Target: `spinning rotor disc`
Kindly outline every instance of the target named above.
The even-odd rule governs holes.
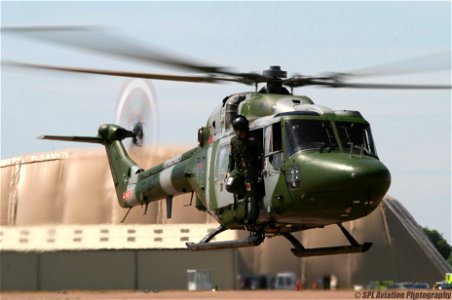
[[[286,86],[291,89],[309,86],[318,86],[326,88],[373,89],[452,89],[451,84],[410,84],[362,82],[353,82],[349,80],[389,74],[393,75],[415,73],[429,71],[450,70],[450,51],[422,56],[348,72],[324,72],[317,75],[305,75],[298,73],[290,76],[278,66],[272,66],[261,74],[253,72],[237,72],[227,67],[202,63],[176,55],[172,55],[166,51],[158,50],[148,46],[142,45],[105,28],[97,26],[28,26],[23,27],[2,27],[0,32],[18,35],[51,43],[70,47],[99,54],[103,54],[126,60],[139,62],[143,64],[157,64],[165,66],[199,73],[193,75],[171,74],[161,74],[146,72],[122,71],[114,70],[39,64],[10,61],[1,61],[4,66],[49,70],[54,71],[148,79],[182,82],[201,83],[209,83],[232,82],[256,86],[263,83],[267,85],[267,92],[274,93],[289,93],[285,90]]]
[[[157,126],[158,122],[157,118],[158,114],[155,93],[150,80],[138,79],[127,80],[124,86],[121,93],[116,106],[115,117],[115,123],[135,133],[135,138],[128,140],[124,140],[124,144],[129,148],[134,147],[152,146],[155,145],[157,133]]]

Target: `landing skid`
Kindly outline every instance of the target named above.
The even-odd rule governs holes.
[[[338,226],[341,230],[344,235],[350,243],[350,245],[344,246],[326,247],[306,249],[292,234],[288,233],[280,233],[293,244],[294,248],[290,249],[295,256],[300,257],[318,256],[325,255],[341,254],[356,253],[365,252],[371,248],[372,243],[367,242],[360,245],[347,230],[339,222]]]
[[[285,232],[279,234],[291,242],[294,247],[291,250],[294,255],[298,257],[320,256],[325,255],[342,254],[366,252],[373,244],[368,242],[361,244],[359,244],[348,231],[344,228],[342,224],[337,224],[340,229],[351,245],[349,245],[330,247],[324,247],[307,249],[303,247],[299,240],[294,237],[291,233]],[[212,250],[219,249],[238,248],[256,246],[260,245],[265,238],[264,233],[255,232],[251,233],[247,239],[215,242],[210,242],[215,236],[227,230],[225,226],[220,226],[215,230],[206,235],[199,243],[186,243],[188,249],[192,251]]]
[[[251,233],[247,239],[241,240],[237,240],[214,242],[210,242],[210,240],[227,229],[222,225],[215,230],[211,232],[207,235],[198,243],[186,243],[189,250],[194,251],[211,250],[218,249],[237,248],[244,247],[257,246],[261,244],[265,237],[263,234],[257,233]]]

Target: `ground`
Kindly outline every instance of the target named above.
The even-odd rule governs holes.
[[[263,291],[218,291],[214,292],[208,291],[192,291],[194,292],[184,291],[147,292],[139,291],[98,291],[94,292],[84,291],[52,292],[16,292],[2,293],[0,298],[3,300],[24,299],[115,299],[188,299],[192,300],[201,299],[232,299],[236,300],[245,299],[355,299],[354,291],[267,291]]]
[[[316,291],[312,290],[294,291],[273,291],[263,290],[261,291],[166,291],[162,292],[152,291],[72,291],[50,292],[12,292],[0,294],[0,299],[4,300],[27,299],[66,299],[64,300],[79,299],[184,299],[188,300],[209,299],[232,299],[236,300],[257,299],[452,299],[452,291],[432,290],[419,290],[363,291],[342,290],[334,291]]]

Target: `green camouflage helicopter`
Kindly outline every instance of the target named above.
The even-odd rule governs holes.
[[[341,223],[364,217],[377,208],[390,186],[391,177],[388,170],[378,157],[369,124],[358,111],[334,110],[314,103],[309,97],[293,95],[293,88],[313,85],[336,88],[450,89],[450,86],[379,84],[348,83],[344,80],[356,74],[333,73],[323,76],[306,76],[298,75],[287,78],[287,73],[278,66],[272,66],[261,74],[253,73],[237,73],[221,67],[207,66],[137,47],[124,46],[124,40],[119,41],[118,37],[102,34],[103,42],[96,43],[55,37],[54,32],[63,31],[66,36],[74,28],[31,28],[15,28],[8,31],[23,34],[47,33],[37,38],[103,53],[197,71],[205,74],[195,76],[142,73],[76,68],[8,62],[9,65],[60,71],[189,82],[218,82],[225,81],[256,85],[256,91],[235,94],[225,97],[198,132],[198,146],[147,170],[143,169],[130,158],[122,142],[125,138],[132,138],[136,142],[143,138],[143,131],[139,122],[132,131],[113,124],[104,124],[99,127],[97,137],[41,136],[45,139],[97,143],[105,146],[120,207],[130,208],[166,199],[170,218],[173,196],[185,193],[195,194],[196,208],[212,215],[220,224],[218,228],[207,235],[198,243],[187,243],[187,248],[194,251],[254,246],[261,244],[266,237],[282,236],[293,244],[292,253],[298,257],[363,252],[369,249],[373,243],[358,243]],[[258,219],[252,224],[246,223],[251,205],[246,199],[226,191],[226,185],[230,141],[235,134],[231,122],[238,115],[244,115],[250,123],[250,130],[262,145],[262,151],[259,181],[257,186],[260,211]],[[291,233],[321,227],[332,224],[337,224],[350,245],[306,249]],[[233,230],[245,230],[250,233],[246,239],[216,242],[211,241],[215,236],[228,229]],[[114,42],[105,44],[105,37]],[[260,84],[266,85],[258,90]]]

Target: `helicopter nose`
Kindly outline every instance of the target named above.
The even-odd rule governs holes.
[[[389,171],[378,159],[371,157],[360,157],[356,158],[346,154],[336,153],[338,154],[327,154],[329,157],[315,155],[302,157],[300,164],[300,187],[297,191],[302,192],[300,196],[303,202],[314,207],[328,209],[337,216],[337,215],[351,219],[365,215],[369,213],[376,208],[389,188],[391,179]]]

